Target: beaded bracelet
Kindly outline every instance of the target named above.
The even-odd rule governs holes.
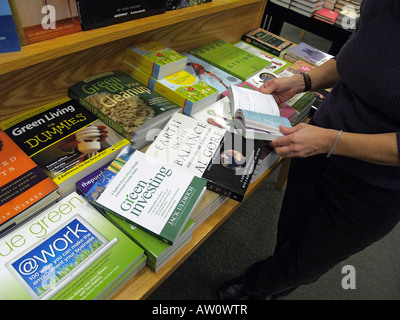
[[[308,73],[306,72],[301,72],[301,74],[303,78],[305,84],[305,88],[304,88],[303,92],[306,92],[311,90],[312,82],[311,84],[311,79]]]
[[[343,131],[344,130],[340,130],[331,148],[326,157],[328,158],[330,157],[338,142],[340,138]]]

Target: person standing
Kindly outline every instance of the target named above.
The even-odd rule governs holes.
[[[289,77],[269,80],[259,90],[273,95],[278,104],[284,102],[298,92],[334,87],[315,113],[310,124],[302,123],[291,128],[280,126],[284,136],[271,142],[277,154],[285,158],[292,158],[286,189],[280,213],[276,246],[273,255],[248,267],[245,273],[221,285],[218,290],[219,297],[224,300],[241,299],[261,299],[272,300],[289,293],[301,285],[312,283],[340,262],[379,240],[391,231],[400,219],[400,36],[400,2],[391,0],[364,0],[361,5],[360,18],[356,30],[335,58],[308,72]]]

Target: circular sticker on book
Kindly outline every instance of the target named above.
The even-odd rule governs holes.
[[[264,82],[267,82],[265,81],[270,80],[276,78],[276,76],[275,75],[271,73],[264,72],[259,74],[259,78]]]

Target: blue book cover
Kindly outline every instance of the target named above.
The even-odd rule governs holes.
[[[9,5],[8,1],[0,0],[0,53],[13,52],[17,51],[21,51],[21,47],[12,15]]]

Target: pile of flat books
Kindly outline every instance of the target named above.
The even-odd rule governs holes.
[[[290,5],[289,9],[308,17],[313,17],[316,11],[320,10],[323,6],[325,1],[321,0],[292,0],[290,4]]]
[[[29,220],[18,228],[1,238],[1,243],[9,249],[7,253],[0,262],[1,267],[0,298],[6,300],[102,300],[110,297],[145,266],[147,257],[141,248],[95,209],[83,196],[73,192],[55,204]]]

